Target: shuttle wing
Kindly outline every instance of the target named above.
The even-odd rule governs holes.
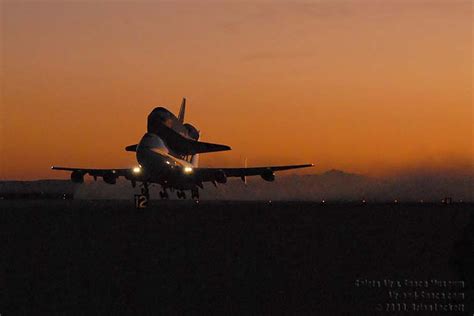
[[[214,152],[221,151],[226,151],[232,149],[226,145],[216,144],[204,142],[197,141],[184,136],[172,129],[164,125],[160,125],[158,129],[158,134],[165,142],[170,149],[180,155],[192,155],[200,153]]]
[[[200,153],[214,152],[231,150],[231,147],[224,145],[197,141],[193,140],[190,140],[185,143],[186,144],[182,144],[178,147],[182,148],[181,153],[184,155],[192,155]]]
[[[231,149],[229,146],[225,145],[202,142],[188,138],[178,133],[172,129],[162,126],[160,129],[160,136],[166,143],[169,148],[178,154],[183,155],[192,155],[200,153],[214,152],[221,151],[226,151]],[[125,150],[131,152],[136,152],[138,144],[134,144],[125,147]]]

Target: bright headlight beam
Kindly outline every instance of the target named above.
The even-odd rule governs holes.
[[[191,173],[193,170],[193,168],[189,167],[184,167],[184,172],[187,173]]]
[[[136,174],[141,172],[141,168],[139,167],[135,167],[132,169],[133,173],[137,173]]]

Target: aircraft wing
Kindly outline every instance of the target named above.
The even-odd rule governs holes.
[[[80,168],[62,167],[54,166],[50,169],[55,170],[69,171],[72,172],[71,177],[72,178],[76,177],[79,183],[83,181],[83,176],[87,174],[94,177],[94,178],[98,177],[102,177],[106,180],[110,179],[110,181],[114,182],[118,177],[122,176],[129,180],[140,180],[140,171],[134,168],[122,169],[96,169]]]
[[[197,178],[203,182],[210,181],[215,181],[219,182],[222,178],[233,177],[240,177],[244,180],[246,176],[255,176],[259,175],[263,178],[269,181],[272,181],[274,176],[274,172],[279,171],[311,167],[314,165],[312,164],[302,164],[300,165],[270,166],[264,167],[235,168],[195,168],[193,172]]]
[[[88,174],[92,176],[101,176],[105,174],[112,173],[116,174],[119,176],[124,176],[129,173],[133,172],[133,169],[94,169],[80,168],[60,167],[55,166],[51,167],[52,170],[56,170],[71,171],[71,172],[78,171],[84,174]]]

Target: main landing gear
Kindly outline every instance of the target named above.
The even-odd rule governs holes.
[[[179,190],[178,192],[177,190],[177,195],[178,199],[186,199],[186,194],[183,190]]]
[[[196,187],[195,189],[191,189],[191,198],[195,200],[198,200],[199,198],[199,191]],[[185,191],[181,190],[177,191],[177,197],[180,199],[186,199],[186,195]]]
[[[199,200],[199,192],[198,188],[195,188],[191,190],[191,195],[192,199]]]
[[[142,195],[146,196],[147,199],[149,199],[149,188],[148,183],[144,182],[142,185],[141,191]]]
[[[148,199],[150,198],[149,191],[149,187],[148,183],[144,182],[142,185],[141,192],[141,194],[147,198]],[[160,191],[160,198],[163,199],[168,199],[169,197],[167,190],[163,187],[162,191]]]
[[[148,206],[148,202],[150,198],[149,189],[149,185],[147,182],[143,182],[141,186],[141,194],[135,194],[135,204],[137,209],[143,209]],[[190,190],[191,192],[191,198],[197,202],[199,202],[199,190],[197,187]],[[159,192],[161,199],[169,199],[169,195],[166,187],[162,186],[162,191]],[[184,190],[178,190],[176,191],[178,199],[186,199],[186,194]],[[168,187],[172,192],[174,191],[172,187]]]
[[[169,199],[169,196],[167,191],[164,187],[162,191],[160,191],[159,195],[160,193],[160,198],[163,199]]]

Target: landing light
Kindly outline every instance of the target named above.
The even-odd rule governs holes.
[[[193,168],[189,167],[184,167],[184,172],[187,173],[191,173],[193,170]]]
[[[137,174],[141,172],[141,168],[139,167],[134,167],[132,171],[133,171],[133,173]]]

